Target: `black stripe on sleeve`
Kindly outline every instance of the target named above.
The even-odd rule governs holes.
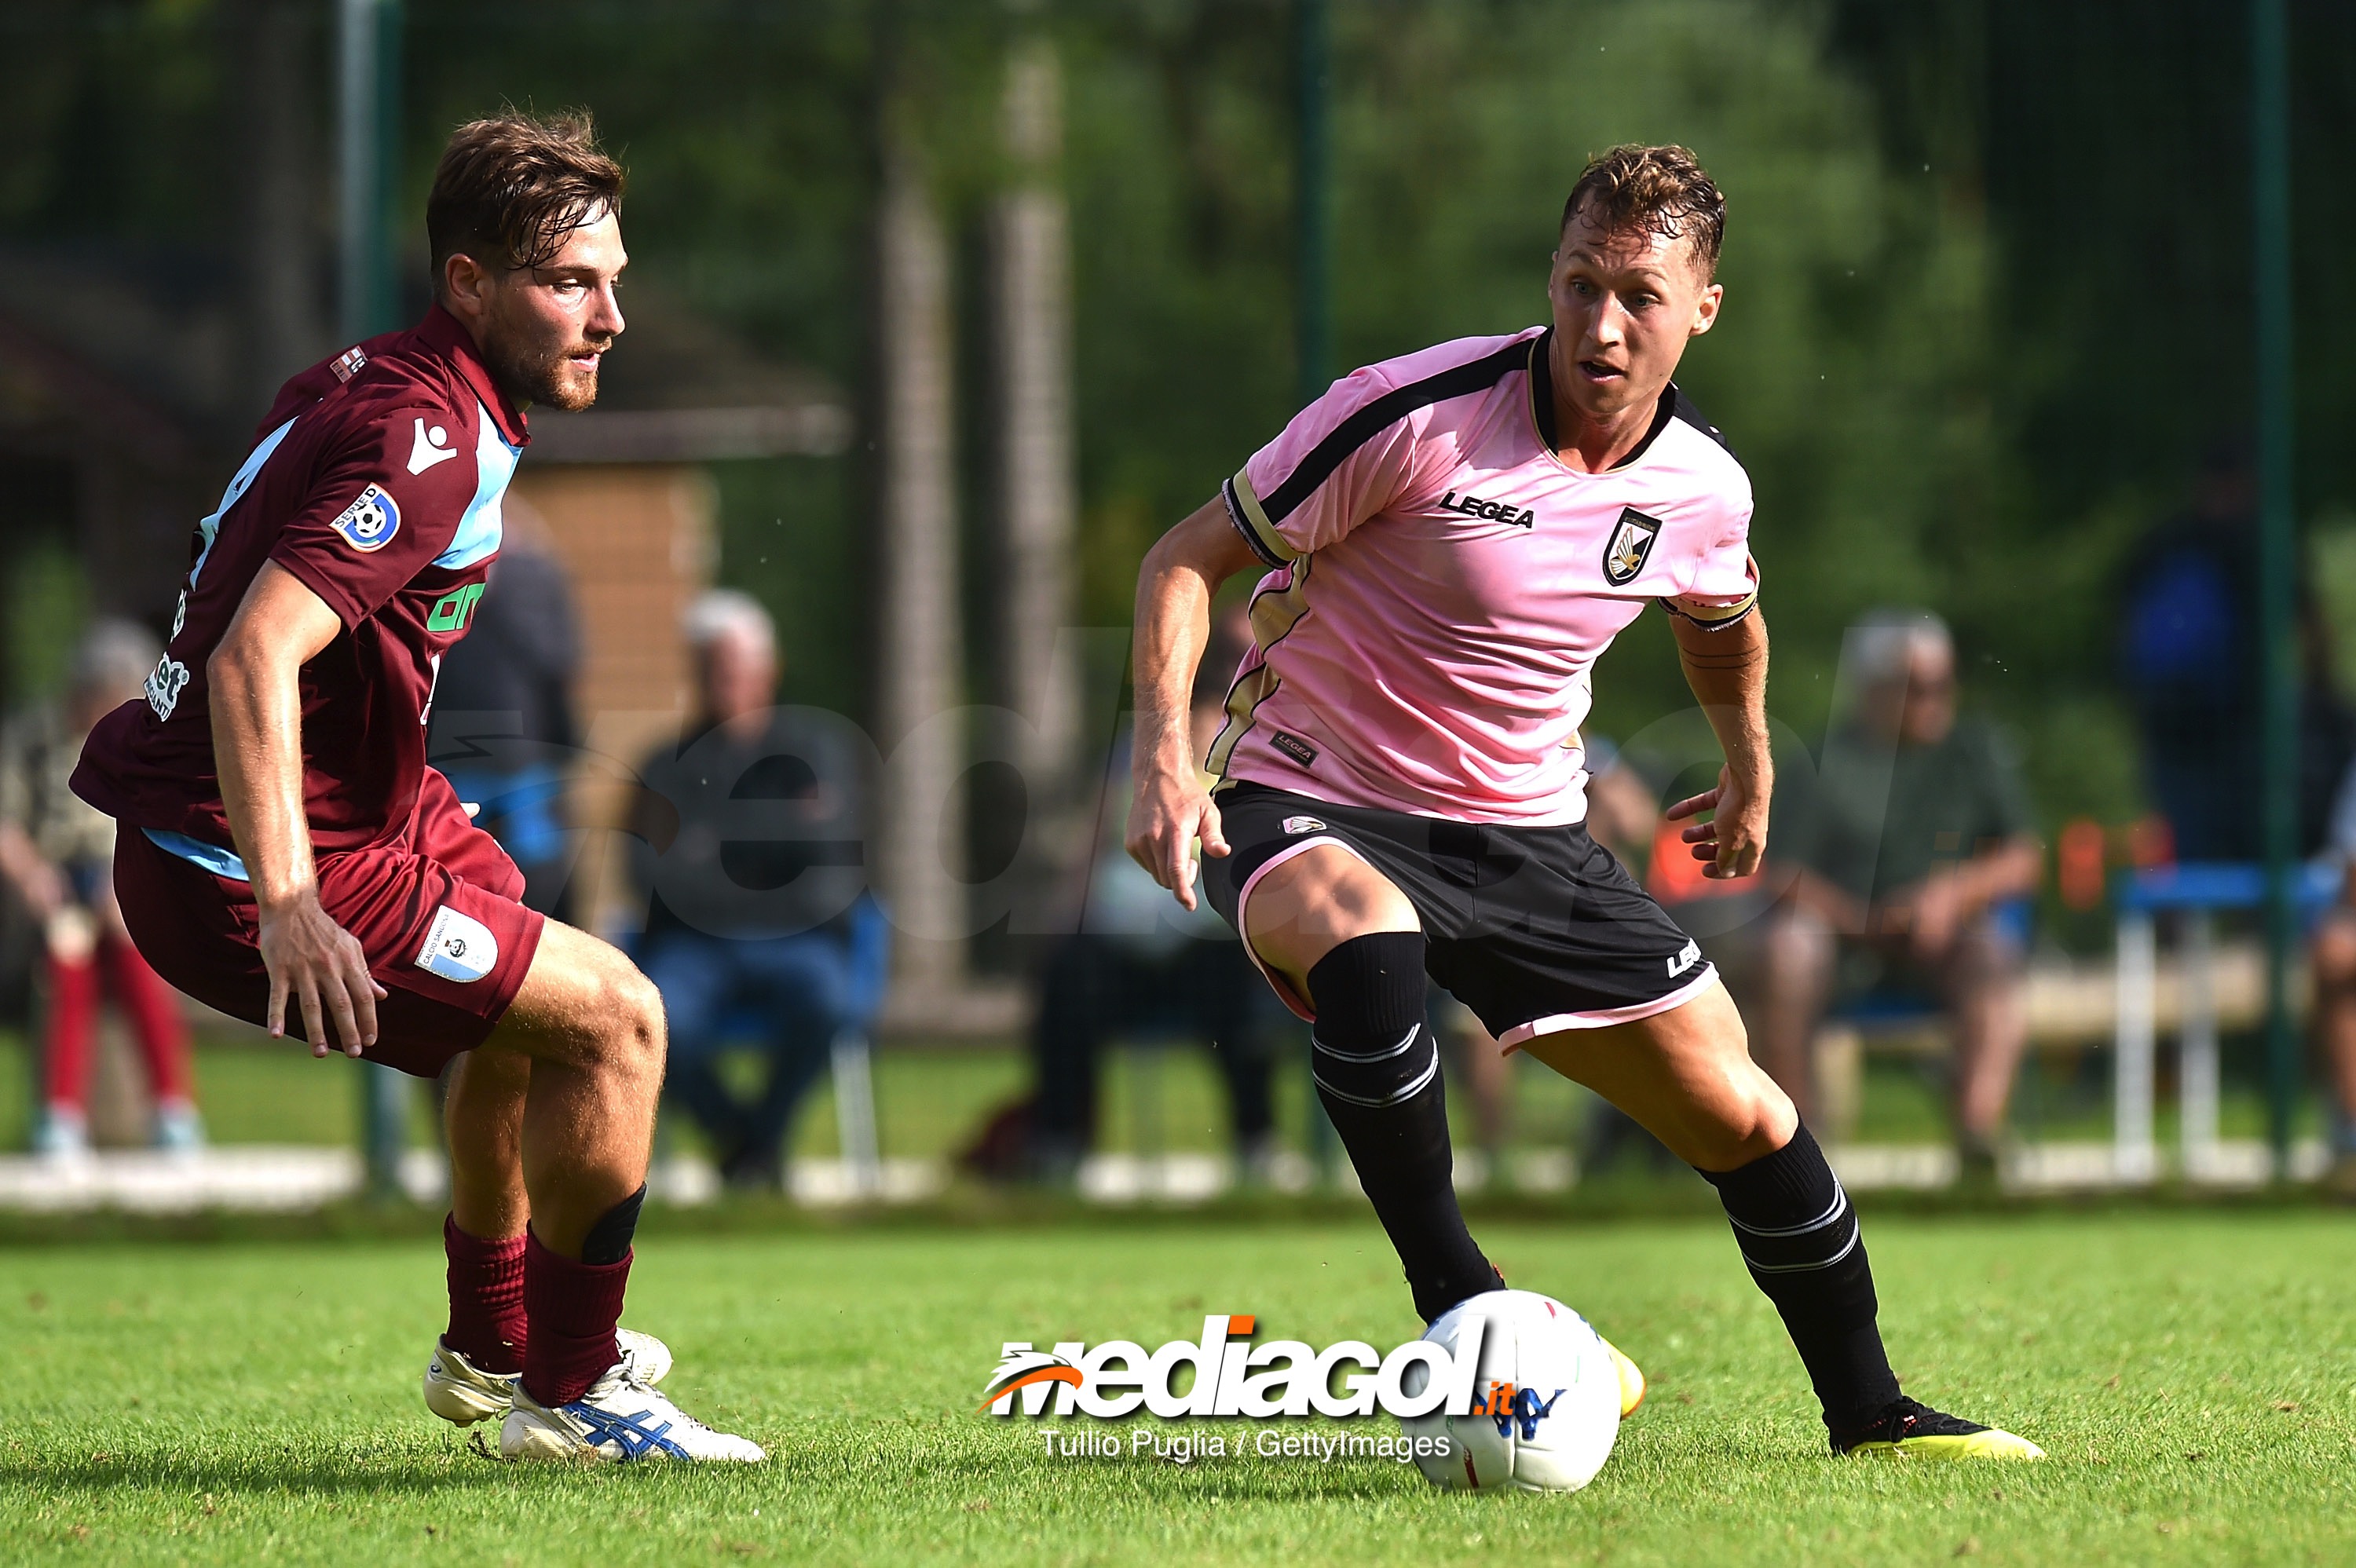
[[[1490,387],[1506,374],[1527,367],[1534,339],[1521,339],[1491,355],[1390,390],[1353,413],[1325,437],[1278,487],[1263,499],[1263,511],[1272,524],[1282,521],[1309,498],[1350,455],[1388,426],[1419,408]]]
[[[1288,564],[1286,560],[1270,550],[1248,521],[1242,502],[1236,493],[1235,481],[1231,478],[1222,483],[1221,496],[1231,525],[1262,562],[1273,570]]]

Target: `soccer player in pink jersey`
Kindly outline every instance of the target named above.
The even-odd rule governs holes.
[[[1816,1390],[1834,1451],[1949,1457],[2041,1457],[2029,1441],[1934,1411],[1901,1393],[1879,1336],[1875,1291],[1854,1210],[1791,1102],[1750,1057],[1742,1021],[1698,947],[1586,832],[1582,745],[1594,660],[1650,603],[1669,613],[1686,673],[1726,753],[1719,787],[1670,807],[1710,877],[1754,874],[1765,843],[1772,774],[1763,703],[1769,648],[1747,541],[1752,498],[1742,467],[1672,380],[1685,347],[1717,320],[1723,197],[1685,148],[1627,145],[1592,160],[1568,198],[1548,281],[1551,323],[1505,337],[1459,340],[1365,368],[1336,383],[1151,551],[1141,572],[1135,646],[1137,785],[1129,850],[1191,910],[1201,843],[1205,890],[1286,1004],[1312,1022],[1314,1081],[1427,1318],[1502,1284],[1459,1211],[1438,1058],[1422,1019],[1427,974],[1471,1008],[1505,1048],[1524,1050],[1628,1112],[1717,1187],[1752,1276],[1781,1314]],[[1266,568],[1250,604],[1256,645],[1241,661],[1205,790],[1188,745],[1185,695],[1205,642],[1210,598],[1231,574]],[[1622,1366],[1632,1409],[1642,1375]]]
[[[498,1418],[508,1458],[761,1460],[757,1445],[694,1422],[654,1386],[671,1363],[659,1340],[618,1328],[664,1069],[665,1023],[660,997],[619,951],[522,905],[523,877],[425,760],[426,726],[442,656],[464,635],[501,541],[501,499],[526,443],[530,403],[584,409],[594,400],[601,358],[625,327],[614,288],[626,261],[617,219],[624,176],[583,117],[544,122],[511,113],[459,127],[441,159],[426,209],[436,301],[418,327],[355,345],[286,383],[217,510],[198,525],[171,640],[144,694],[102,720],[85,745],[73,789],[119,821],[113,877],[125,923],[142,955],[183,992],[281,1035],[292,1019],[319,1057],[336,1049],[430,1078],[455,1060],[446,1106],[453,1209],[445,1228],[451,1317],[423,1377],[428,1408],[456,1424]]]

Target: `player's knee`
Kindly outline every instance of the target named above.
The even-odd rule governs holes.
[[[630,962],[616,953],[597,976],[594,1008],[600,1053],[608,1066],[635,1074],[660,1074],[665,1051],[666,1030],[663,1003],[659,989]]]
[[[1816,917],[1789,910],[1771,918],[1763,940],[1769,976],[1811,986],[1830,967],[1835,950],[1832,933]]]
[[[1682,1152],[1695,1165],[1709,1170],[1732,1170],[1776,1151],[1790,1142],[1800,1125],[1797,1110],[1790,1096],[1766,1072],[1755,1069],[1730,1076],[1708,1108],[1711,1113],[1694,1135],[1695,1149]]]

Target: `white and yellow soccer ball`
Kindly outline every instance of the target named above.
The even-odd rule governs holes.
[[[1463,1326],[1475,1317],[1483,1320],[1472,1413],[1455,1416],[1443,1410],[1401,1421],[1409,1437],[1443,1438],[1437,1453],[1419,1453],[1416,1461],[1429,1480],[1446,1489],[1510,1489],[1569,1492],[1584,1488],[1604,1466],[1616,1440],[1623,1403],[1621,1374],[1611,1349],[1586,1320],[1566,1304],[1532,1291],[1503,1290],[1475,1296],[1440,1317],[1422,1337],[1455,1352]]]

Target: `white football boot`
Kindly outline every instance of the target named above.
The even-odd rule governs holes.
[[[438,1339],[422,1381],[424,1402],[432,1413],[460,1426],[504,1415],[512,1405],[520,1374],[490,1372],[479,1369]],[[659,1382],[672,1368],[673,1358],[666,1344],[651,1335],[620,1328],[616,1334],[622,1362],[637,1381],[650,1386]]]
[[[623,1462],[650,1459],[758,1463],[767,1459],[764,1449],[747,1439],[712,1429],[684,1413],[666,1396],[633,1375],[632,1363],[626,1359],[616,1365],[579,1399],[551,1408],[536,1402],[518,1385],[501,1427],[500,1450],[507,1460],[560,1460],[582,1463]]]

